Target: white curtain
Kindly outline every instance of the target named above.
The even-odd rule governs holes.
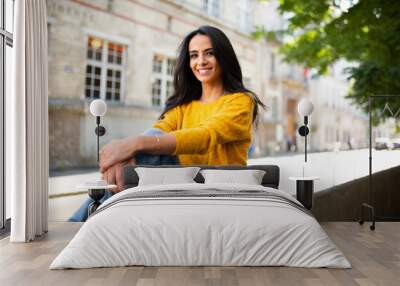
[[[9,101],[10,108],[6,114],[8,144],[6,148],[8,155],[7,167],[9,167],[9,185],[11,189],[11,233],[10,242],[26,242],[30,241],[46,232],[48,228],[48,72],[47,49],[47,17],[45,0],[15,0],[14,44],[13,53],[14,58],[13,81],[13,93]]]

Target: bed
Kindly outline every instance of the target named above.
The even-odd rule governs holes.
[[[195,183],[175,184],[163,184],[148,186],[138,186],[139,178],[134,166],[126,167],[124,171],[124,180],[125,190],[113,196],[102,204],[81,228],[72,240],[50,265],[50,269],[113,267],[134,265],[155,266],[276,266],[350,268],[350,264],[343,254],[330,239],[309,211],[290,195],[279,189],[279,167],[271,165],[260,166],[224,166],[218,167],[200,166],[202,170],[213,169],[248,170],[252,169],[265,171],[260,185],[236,184],[204,183],[204,179],[200,173],[195,177]]]

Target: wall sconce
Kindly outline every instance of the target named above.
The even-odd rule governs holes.
[[[79,189],[83,189],[88,190],[88,196],[94,200],[89,206],[88,209],[88,216],[95,212],[99,205],[101,204],[100,201],[103,197],[106,191],[107,190],[116,187],[115,185],[109,185],[106,181],[102,180],[98,180],[94,181],[89,181],[76,187]],[[106,133],[106,129],[100,125],[100,117],[104,116],[107,110],[107,106],[105,102],[100,99],[96,99],[91,102],[89,107],[91,115],[95,116],[96,120],[97,127],[95,129],[95,133],[97,136],[97,162],[99,162],[99,137],[104,135]]]
[[[290,180],[296,181],[296,196],[297,200],[303,204],[306,208],[310,210],[312,208],[313,202],[314,184],[314,180],[319,180],[319,177],[314,176],[310,176],[306,177],[305,174],[305,165],[304,163],[303,168],[303,173],[301,177],[289,177]],[[313,111],[314,107],[310,100],[304,97],[298,104],[298,112],[304,119],[304,125],[300,126],[298,130],[299,134],[305,138],[305,163],[307,162],[307,135],[309,134],[308,121],[308,117]]]
[[[100,99],[96,99],[91,102],[90,107],[90,111],[92,115],[96,117],[96,122],[97,126],[95,129],[95,133],[97,136],[97,162],[99,162],[99,137],[104,135],[106,133],[106,129],[102,126],[100,124],[100,117],[104,116],[105,115],[107,110],[107,106],[105,102],[104,101]]]
[[[305,98],[304,98],[299,102],[298,107],[298,113],[302,116],[304,117],[304,125],[300,126],[298,130],[299,134],[304,137],[305,137],[305,162],[307,162],[307,135],[309,134],[308,121],[308,117],[313,111],[314,107],[312,103],[309,99]]]

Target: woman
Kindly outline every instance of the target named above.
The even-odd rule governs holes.
[[[147,164],[156,157],[159,165],[165,163],[171,164],[177,156],[181,165],[246,165],[247,155],[251,140],[252,123],[256,120],[259,106],[266,107],[254,93],[244,87],[240,65],[229,39],[221,30],[210,26],[203,26],[186,36],[181,45],[174,73],[174,94],[167,100],[165,109],[153,127],[146,135],[118,140],[113,140],[102,148],[100,154],[100,170],[105,180],[109,183],[114,183],[118,184],[117,192],[122,190],[122,171],[124,166],[128,164]],[[165,156],[160,160],[156,155],[161,155]]]

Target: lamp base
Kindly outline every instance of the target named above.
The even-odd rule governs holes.
[[[375,211],[373,206],[367,203],[363,203],[361,206],[361,216],[359,222],[359,223],[361,226],[364,222],[364,208],[366,208],[370,210],[371,217],[372,221],[372,224],[370,226],[370,230],[375,230]]]
[[[105,193],[106,189],[88,189],[88,193],[89,197],[93,199],[95,201],[89,206],[88,211],[88,216],[89,216],[95,212],[100,205],[101,204],[100,201],[103,197]]]
[[[314,185],[314,181],[312,180],[297,180],[296,183],[296,196],[297,200],[301,202],[305,208],[309,210],[312,208],[313,202]]]

